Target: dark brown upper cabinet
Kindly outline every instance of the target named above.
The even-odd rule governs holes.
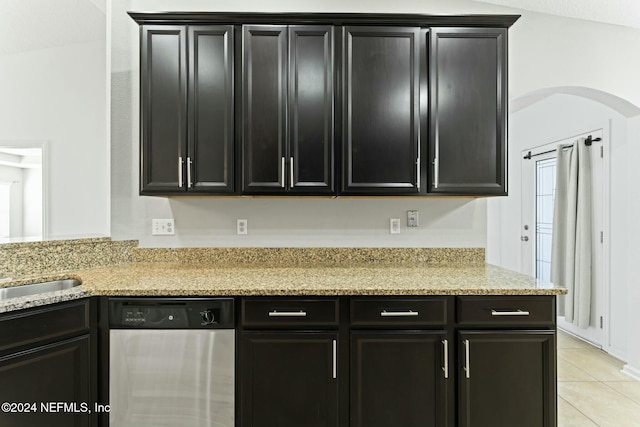
[[[465,195],[507,195],[506,185],[507,61],[507,30],[503,28],[432,28],[430,32],[430,48],[429,52],[430,74],[430,193]]]
[[[142,25],[141,33],[141,195],[165,195],[187,193],[229,193],[234,191],[233,64],[233,27],[226,25],[189,26],[160,25]]]
[[[243,128],[242,143],[243,194],[332,194],[334,190],[333,167],[333,139],[334,77],[333,26],[299,26],[245,25],[243,29]]]
[[[344,68],[342,178],[341,194],[418,194],[420,190],[420,91],[419,82],[421,37],[419,28],[348,26],[344,28]]]

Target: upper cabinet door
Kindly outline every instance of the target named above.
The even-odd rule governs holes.
[[[342,194],[418,194],[420,174],[419,147],[419,29],[400,27],[353,27],[344,28],[344,100]]]
[[[429,192],[440,193],[478,195],[506,195],[506,133],[507,53],[507,29],[457,28],[433,28],[431,32],[430,49],[431,84],[430,103],[430,158],[432,166]]]
[[[287,26],[247,25],[243,27],[243,136],[243,193],[279,192],[286,190],[286,131],[287,127],[286,112],[287,86]]]
[[[334,100],[334,47],[333,26],[290,26],[289,31],[289,120],[288,175],[289,181],[287,185],[291,192],[333,193]]]
[[[234,191],[234,151],[233,58],[233,26],[208,26],[190,26],[188,30],[189,38],[189,143],[187,162],[187,186],[189,191],[202,192],[227,193]]]
[[[141,33],[141,142],[141,194],[162,194],[186,191],[184,167],[187,155],[186,146],[187,131],[186,114],[187,98],[186,47],[186,26],[162,26],[141,26]]]

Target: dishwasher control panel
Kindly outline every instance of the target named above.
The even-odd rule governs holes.
[[[230,298],[186,298],[182,299],[170,298],[110,298],[109,303],[109,323],[111,328],[173,329],[225,329],[234,328],[234,300]]]

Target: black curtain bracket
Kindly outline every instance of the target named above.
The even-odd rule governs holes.
[[[523,156],[523,159],[530,159],[533,157],[542,155],[550,153],[557,151],[556,149],[552,149],[554,150],[550,150],[539,153],[534,154],[530,151],[529,150],[525,156]],[[592,135],[589,135],[585,140],[585,145],[587,146],[591,146],[593,142],[598,142],[602,140],[600,137],[592,138]],[[565,148],[564,145],[563,148]]]

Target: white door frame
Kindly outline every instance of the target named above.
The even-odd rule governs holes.
[[[552,150],[562,141],[584,137],[590,134],[601,134],[602,140],[601,144],[603,156],[602,167],[602,223],[603,239],[601,251],[601,270],[598,274],[602,284],[599,288],[600,293],[597,302],[603,321],[603,325],[598,345],[607,352],[611,351],[610,340],[610,315],[611,311],[610,290],[611,283],[610,272],[610,222],[610,159],[611,119],[590,130],[537,146],[522,151],[521,161],[522,185],[522,208],[521,237],[528,237],[528,242],[522,241],[521,258],[521,272],[535,277],[535,246],[536,242],[535,219],[535,197],[527,196],[526,187],[535,188],[535,172],[531,167],[536,164],[524,158],[529,152],[533,155]],[[534,215],[534,221],[528,220],[529,230],[523,230],[527,215]],[[554,156],[550,154],[536,159],[538,160]],[[558,327],[567,327],[560,322]],[[598,240],[601,236],[595,235],[594,239]]]

